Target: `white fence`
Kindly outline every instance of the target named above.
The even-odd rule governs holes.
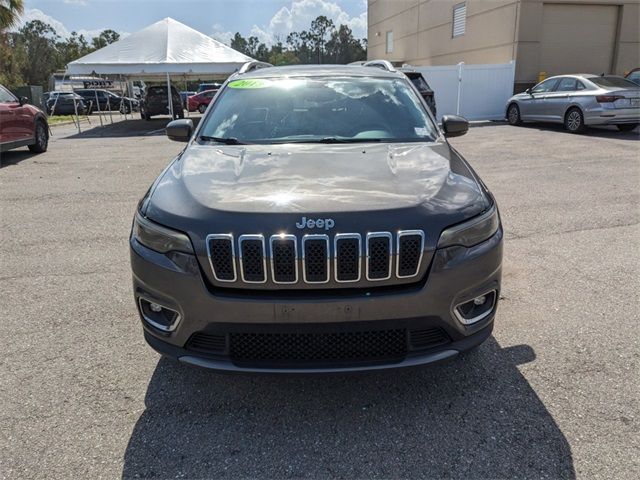
[[[421,66],[413,68],[422,73],[435,93],[437,107],[438,121],[444,114],[459,114],[470,120],[499,120],[505,118],[506,101],[512,96],[515,76],[515,61],[508,64],[467,65],[463,63],[449,66]]]

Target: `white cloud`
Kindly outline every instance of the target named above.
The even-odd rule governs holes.
[[[210,36],[215,39],[229,46],[234,35],[235,34],[225,29],[222,25],[216,23],[212,27],[212,32]]]
[[[17,31],[30,21],[35,20],[39,20],[52,26],[60,37],[65,38],[69,37],[71,32],[67,29],[63,23],[51,16],[38,9],[26,9],[19,22],[11,31]],[[89,29],[80,29],[76,31],[80,35],[84,35],[88,40],[99,35],[104,30],[108,27],[103,28]],[[126,32],[120,32],[120,39],[125,37],[130,34]]]
[[[275,42],[278,38],[284,42],[288,34],[294,31],[308,30],[312,21],[319,15],[323,15],[332,20],[336,25],[345,24],[352,28],[355,38],[367,38],[367,18],[366,1],[362,3],[364,11],[359,15],[351,16],[339,6],[336,2],[327,0],[292,0],[291,5],[283,7],[275,13],[268,24],[262,26],[254,25],[249,35],[257,36],[263,42],[270,44]]]
[[[64,0],[64,3],[67,4],[82,6],[87,6],[87,1],[85,0]]]

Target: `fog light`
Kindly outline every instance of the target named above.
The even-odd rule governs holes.
[[[146,323],[161,331],[168,332],[175,330],[180,320],[180,316],[178,312],[166,306],[147,300],[143,298],[139,298],[139,305],[141,314]]]
[[[488,317],[493,312],[496,301],[496,291],[494,290],[462,303],[455,306],[454,313],[457,319],[463,324],[468,325],[478,322]]]
[[[150,303],[149,306],[150,310],[154,312],[161,312],[163,307],[158,304],[154,303]]]
[[[486,301],[486,297],[487,296],[483,295],[479,297],[476,297],[473,301],[474,305],[475,305],[479,306],[484,304]],[[153,303],[152,306],[153,308]]]

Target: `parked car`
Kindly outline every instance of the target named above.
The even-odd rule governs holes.
[[[188,107],[188,97],[196,94],[198,92],[192,91],[180,91],[179,93],[184,108],[187,109]]]
[[[506,108],[506,116],[509,123],[514,126],[527,121],[547,122],[564,124],[566,130],[573,133],[583,132],[586,127],[594,125],[616,125],[620,131],[631,131],[640,124],[640,87],[629,80],[616,76],[601,76],[586,74],[556,76],[546,79],[532,88],[510,98]]]
[[[134,98],[124,96],[120,96],[110,91],[101,89],[78,89],[74,91],[84,99],[85,103],[88,107],[88,115],[96,111],[110,111],[119,112],[124,114],[128,114],[132,111],[138,111],[140,102]]]
[[[76,113],[79,115],[85,115],[87,112],[87,108],[82,97],[77,94],[70,92],[60,92],[55,91],[45,93],[47,99],[45,104],[46,110],[48,115],[75,115]]]
[[[170,114],[169,108],[167,87],[164,85],[148,86],[143,100],[140,105],[140,109],[141,119],[150,120],[152,116],[161,115],[166,115]],[[172,85],[171,92],[173,106],[174,118],[184,118],[184,112],[179,92]]]
[[[207,107],[214,97],[219,90],[207,90],[195,95],[188,97],[188,111],[190,112],[199,111],[200,113],[204,113]]]
[[[31,152],[40,153],[47,151],[49,132],[46,115],[38,108],[26,103],[26,97],[18,98],[0,84],[0,152],[5,151],[23,146],[27,146]]]
[[[410,67],[406,66],[398,69],[409,78],[420,93],[429,107],[435,118],[436,117],[437,111],[434,91],[420,72],[414,70]]]
[[[491,333],[500,293],[503,234],[496,202],[476,173],[445,138],[466,134],[469,125],[464,118],[444,115],[440,129],[406,76],[401,72],[349,66],[294,66],[251,69],[252,62],[230,77],[195,129],[190,119],[175,120],[165,127],[169,139],[187,142],[183,151],[156,180],[137,205],[130,240],[133,291],[146,341],[156,350],[187,364],[220,370],[282,373],[374,370],[422,365],[453,357],[482,343]]]
[[[200,93],[207,90],[217,90],[221,87],[221,83],[200,83],[198,87],[198,91],[195,93]]]
[[[640,68],[636,68],[632,70],[624,77],[628,80],[638,85],[640,85]]]

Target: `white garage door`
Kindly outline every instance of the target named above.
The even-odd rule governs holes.
[[[592,5],[549,4],[545,3],[543,9],[543,25],[540,64],[540,70],[546,72],[548,76],[569,73],[610,73],[613,57],[616,34],[618,10],[618,6]]]

